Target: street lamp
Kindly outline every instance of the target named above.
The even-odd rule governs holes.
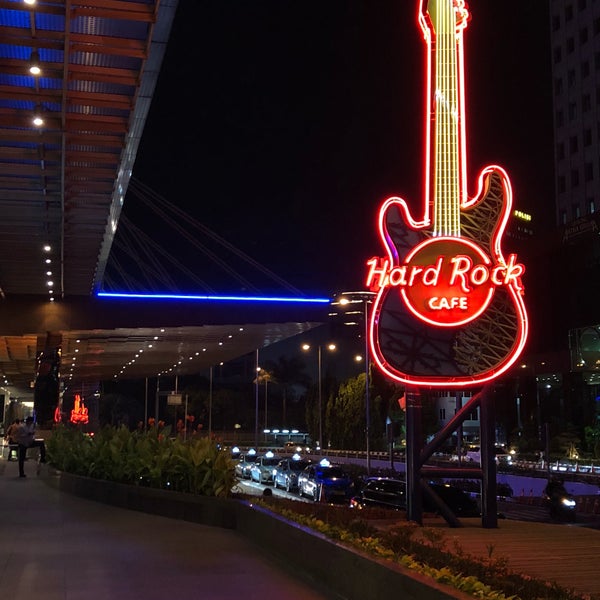
[[[361,305],[362,313],[365,356],[365,416],[366,422],[365,426],[366,448],[366,464],[367,474],[370,475],[370,369],[369,334],[369,320],[368,305],[373,302],[375,296],[375,292],[362,291],[364,292],[348,292],[342,293],[337,303],[344,307],[348,307],[350,309],[345,311],[348,316],[359,311],[352,311],[352,305],[356,306]]]
[[[319,417],[318,421],[319,427],[319,447],[323,447],[322,413],[322,374],[321,376],[322,368],[322,346],[318,344],[318,409]],[[336,345],[330,342],[326,347],[329,351],[333,351],[336,349]],[[310,344],[304,343],[301,348],[305,351],[309,351],[311,348]]]
[[[268,426],[267,421],[267,416],[268,406],[267,402],[268,396],[268,383],[272,380],[272,376],[270,372],[265,369],[261,367],[257,367],[257,377],[258,383],[265,383],[265,399],[264,422],[264,429],[266,430]]]

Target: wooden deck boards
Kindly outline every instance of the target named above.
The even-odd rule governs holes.
[[[510,520],[499,520],[498,528],[483,529],[480,519],[462,519],[463,527],[450,529],[445,522],[438,519],[423,523],[428,527],[439,527],[444,529],[447,546],[452,548],[455,540],[466,553],[486,557],[490,556],[498,558],[506,558],[511,569],[541,579],[553,582],[582,594],[587,594],[600,599],[600,530],[582,526],[578,524],[554,523],[539,523]]]

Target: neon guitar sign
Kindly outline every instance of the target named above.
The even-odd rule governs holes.
[[[370,342],[372,359],[385,374],[405,384],[439,387],[462,387],[484,383],[501,375],[516,361],[526,342],[528,327],[521,278],[525,269],[514,254],[505,257],[500,244],[511,211],[512,195],[509,177],[499,166],[487,166],[479,175],[476,195],[472,199],[467,195],[463,35],[469,16],[464,0],[419,0],[419,20],[427,47],[427,96],[425,194],[423,218],[419,220],[413,218],[405,201],[397,197],[386,199],[379,211],[379,233],[387,255],[368,260],[367,286],[377,292],[370,318]]]

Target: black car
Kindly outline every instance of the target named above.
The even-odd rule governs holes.
[[[351,506],[361,508],[367,506],[371,506],[395,509],[406,509],[407,500],[406,495],[406,485],[404,481],[388,478],[377,477],[368,479],[358,495],[351,499]]]
[[[405,510],[407,503],[407,494],[405,481],[391,478],[375,477],[368,479],[359,494],[351,499],[351,506],[357,508],[372,506],[387,508],[398,510]],[[463,490],[447,484],[429,482],[430,488],[450,509],[457,517],[469,517],[480,516],[480,510],[476,500]],[[439,508],[427,495],[423,495],[423,510],[427,512],[439,513]]]

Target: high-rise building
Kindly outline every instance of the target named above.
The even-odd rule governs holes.
[[[558,297],[569,332],[569,347],[571,355],[571,373],[579,373],[594,398],[600,389],[600,300],[597,291],[600,285],[600,2],[596,0],[550,0],[551,51],[553,90],[556,222],[561,232],[561,245],[556,266],[556,285],[563,291]]]
[[[571,222],[597,213],[600,206],[600,158],[598,150],[600,142],[600,4],[597,0],[551,0],[551,39],[553,90],[556,190],[556,216],[558,226],[571,225],[569,235],[584,233],[596,219],[583,219],[580,228],[574,228]],[[583,222],[591,223],[586,228]]]

